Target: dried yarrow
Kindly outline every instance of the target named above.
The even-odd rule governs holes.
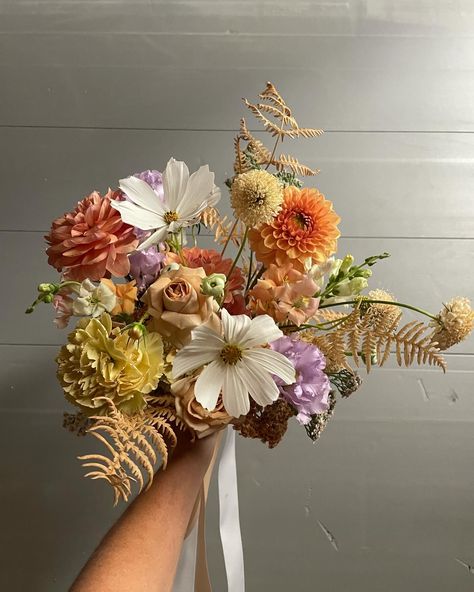
[[[240,433],[243,437],[259,439],[270,448],[274,448],[281,441],[287,430],[289,419],[296,414],[295,409],[283,399],[279,399],[272,404],[263,408],[251,399],[250,410],[241,422],[235,424],[234,429]]]
[[[316,442],[325,428],[328,422],[331,418],[334,412],[334,408],[336,403],[336,397],[334,391],[331,391],[329,398],[329,408],[327,412],[319,414],[313,415],[309,423],[304,426],[307,434],[313,442]]]

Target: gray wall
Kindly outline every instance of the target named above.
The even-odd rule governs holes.
[[[231,169],[233,131],[242,113],[240,96],[254,97],[268,79],[276,83],[304,125],[328,129],[323,138],[301,144],[294,150],[322,172],[316,183],[343,216],[341,250],[361,257],[387,249],[393,257],[379,265],[373,284],[435,311],[443,300],[460,293],[474,297],[472,266],[474,254],[474,3],[469,0],[375,0],[321,1],[183,0],[172,2],[129,0],[0,0],[0,251],[3,263],[0,315],[1,387],[0,420],[1,470],[0,589],[12,591],[63,592],[102,535],[123,509],[112,510],[110,490],[84,479],[76,455],[92,447],[61,429],[61,415],[66,406],[55,380],[53,357],[65,336],[54,329],[46,306],[29,319],[22,315],[37,282],[56,278],[45,262],[43,235],[50,221],[95,187],[104,190],[128,173],[148,168],[162,168],[170,155],[186,160],[192,168],[208,162],[221,183]],[[448,355],[450,374],[427,368],[401,371],[394,366],[374,372],[354,398],[340,405],[333,422],[315,447],[295,425],[279,448],[270,452],[257,442],[238,441],[241,511],[249,591],[351,591],[378,592],[472,590],[474,579],[454,558],[474,562],[474,446],[473,339],[468,340]],[[211,502],[209,544],[216,591],[225,590],[214,512]],[[319,519],[339,541],[337,552],[318,526]]]

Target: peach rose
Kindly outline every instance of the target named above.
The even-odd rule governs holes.
[[[215,410],[209,411],[204,408],[196,401],[194,393],[194,385],[198,376],[192,377],[185,377],[174,382],[171,387],[171,391],[175,397],[175,405],[177,416],[183,420],[190,429],[194,431],[195,435],[199,439],[203,438],[218,430],[222,429],[230,423],[233,418],[227,414],[224,408],[221,397],[219,397]]]
[[[141,300],[148,306],[148,312],[152,318],[149,328],[153,331],[157,331],[173,345],[179,348],[184,346],[190,341],[191,331],[196,327],[208,322],[219,327],[219,319],[214,310],[215,302],[213,298],[202,294],[200,290],[201,281],[206,275],[203,268],[187,268],[182,266],[178,269],[165,272],[148,288]]]

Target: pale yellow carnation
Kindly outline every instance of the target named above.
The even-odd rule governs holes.
[[[144,395],[155,389],[162,374],[164,367],[162,338],[156,333],[148,333],[144,338],[137,341],[129,338],[128,332],[121,332],[119,327],[113,328],[110,314],[104,313],[98,318],[81,320],[74,331],[69,334],[67,344],[62,347],[56,359],[58,366],[57,375],[65,393],[66,399],[90,415],[105,413],[104,401],[99,397],[107,397],[124,413],[135,413],[145,406]]]
[[[279,210],[283,201],[283,188],[279,180],[273,175],[264,170],[251,170],[236,177],[232,184],[231,191],[231,203],[235,213],[236,217],[250,227],[254,227],[262,223],[270,223]]]
[[[436,328],[431,337],[432,341],[437,343],[437,347],[441,350],[445,350],[462,341],[469,335],[474,327],[474,311],[471,306],[469,299],[464,297],[457,297],[452,299],[448,302],[437,316],[437,320],[431,323]]]

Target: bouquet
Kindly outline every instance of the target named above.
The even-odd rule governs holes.
[[[301,127],[275,86],[269,82],[254,104],[244,99],[245,106],[272,139],[270,146],[250,131],[243,117],[235,141],[234,174],[226,182],[235,219],[220,215],[216,207],[221,196],[207,165],[190,174],[185,163],[170,158],[163,173],[151,169],[126,177],[104,194],[95,191],[77,203],[75,208],[54,221],[46,238],[48,263],[61,274],[59,281],[39,284],[37,297],[28,312],[41,302],[53,305],[57,327],[74,326],[57,356],[57,376],[66,397],[76,411],[65,414],[64,426],[79,434],[92,434],[104,451],[81,457],[90,478],[106,480],[114,490],[115,502],[129,499],[134,483],[140,490],[150,486],[159,463],[164,467],[183,430],[195,439],[230,426],[244,437],[256,438],[274,448],[283,438],[289,421],[297,421],[312,440],[317,440],[334,411],[338,399],[352,395],[362,383],[357,369],[382,366],[393,353],[399,365],[426,363],[446,368],[442,352],[467,337],[474,325],[474,313],[467,298],[457,297],[445,303],[437,315],[400,301],[384,290],[368,290],[373,267],[389,253],[371,255],[359,263],[349,254],[336,259],[339,218],[331,202],[314,187],[304,186],[301,178],[318,174],[292,156],[276,151],[284,140],[316,138],[322,130]],[[410,309],[426,319],[402,323],[402,309]],[[213,237],[213,248],[203,247],[204,235]]]

